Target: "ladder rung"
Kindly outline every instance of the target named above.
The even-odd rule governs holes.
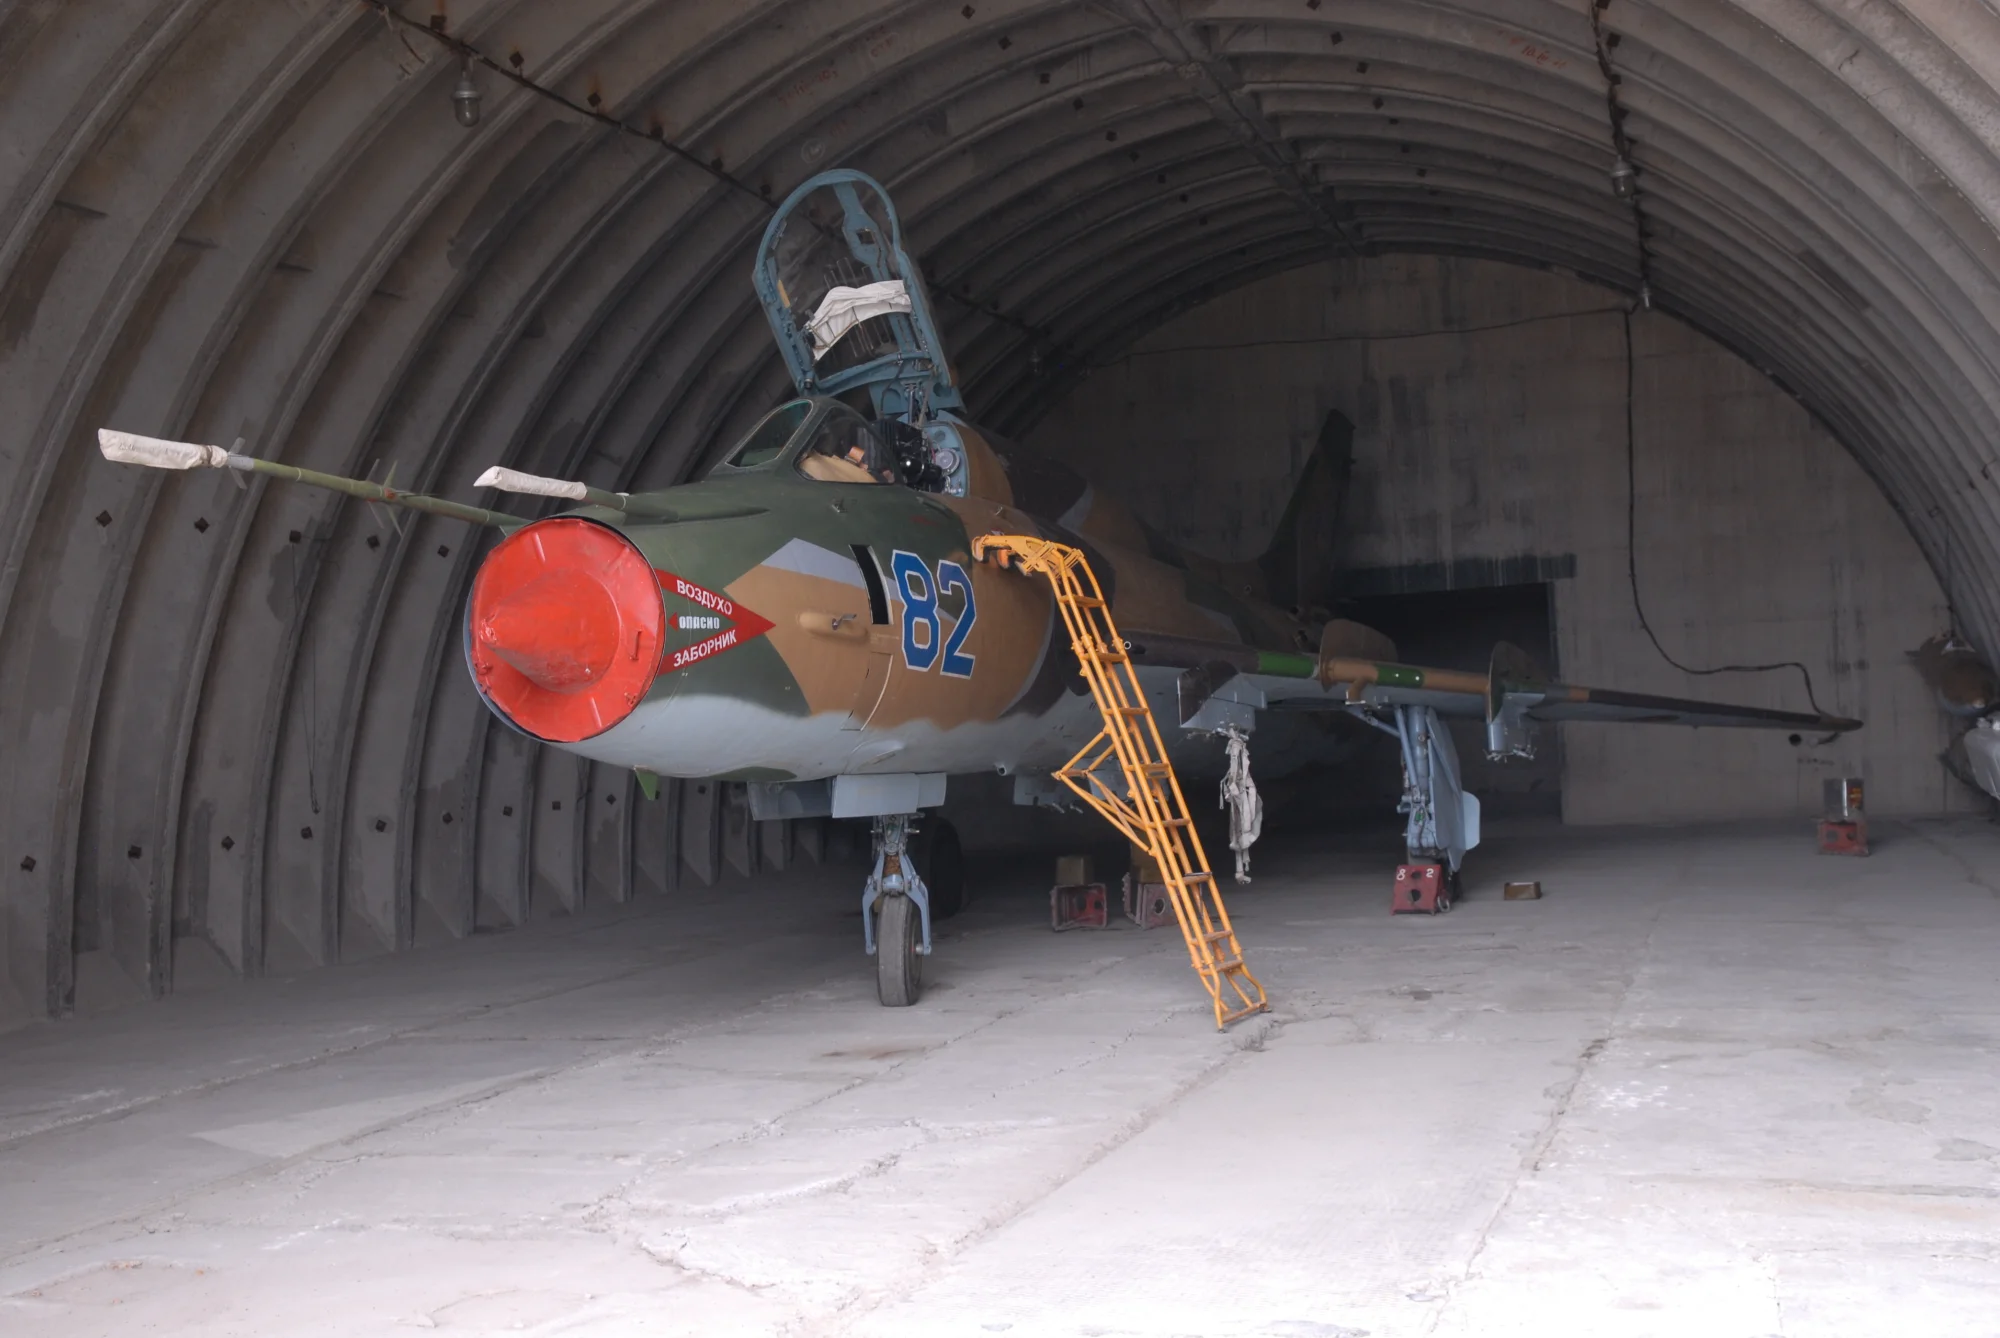
[[[1206,944],[1214,944],[1234,937],[1232,929],[1223,929],[1199,935],[1200,941]]]
[[[1070,597],[1069,602],[1075,607],[1085,609],[1101,609],[1106,607],[1106,601],[1088,596],[1077,595]]]
[[[1149,707],[1144,705],[1132,706],[1114,705],[1107,709],[1125,715],[1137,717],[1150,715]]]

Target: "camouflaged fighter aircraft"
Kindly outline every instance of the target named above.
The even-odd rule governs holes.
[[[1477,839],[1477,801],[1462,792],[1441,714],[1483,718],[1493,754],[1526,753],[1530,721],[1630,721],[1834,731],[1858,721],[1620,693],[1548,682],[1519,653],[1500,647],[1486,675],[1402,665],[1380,635],[1245,593],[1259,575],[1282,588],[1314,561],[1315,533],[1297,498],[1262,568],[1231,571],[1170,546],[1070,470],[971,425],[887,194],[859,172],[833,171],[810,180],[783,204],[763,237],[753,279],[801,396],[772,410],[692,483],[634,495],[493,468],[479,484],[573,504],[564,513],[534,520],[268,462],[222,448],[101,432],[107,458],[164,468],[223,467],[309,482],[355,496],[494,526],[505,532],[475,573],[463,627],[468,668],[481,697],[505,723],[555,747],[637,770],[649,788],[662,776],[747,781],[755,815],[873,818],[878,860],[864,897],[864,933],[885,1005],[914,1003],[933,916],[954,913],[963,898],[962,864],[949,823],[911,819],[943,802],[949,774],[1012,774],[1018,802],[1046,802],[1061,792],[1048,777],[1101,727],[1045,583],[973,558],[972,539],[994,533],[1052,537],[1082,549],[1106,590],[1157,717],[1167,722],[1175,764],[1196,775],[1221,771],[1220,733],[1254,731],[1257,769],[1278,775],[1352,746],[1319,725],[1334,714],[1356,715],[1402,740],[1410,854],[1457,864]],[[910,837],[920,877],[884,878],[884,854],[902,855]]]

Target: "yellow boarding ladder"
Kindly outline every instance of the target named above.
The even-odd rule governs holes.
[[[1158,864],[1195,968],[1211,997],[1218,1027],[1268,1007],[1262,985],[1250,974],[1158,728],[1096,576],[1078,548],[1030,536],[990,535],[974,539],[973,557],[1047,577],[1105,727],[1055,775]],[[1126,792],[1121,797],[1096,774],[1115,758]]]

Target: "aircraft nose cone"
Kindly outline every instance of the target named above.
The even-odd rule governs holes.
[[[465,625],[467,656],[476,686],[492,709],[526,732],[552,742],[579,742],[605,732],[634,713],[659,673],[666,618],[657,573],[631,539],[613,527],[580,518],[557,517],[524,526],[492,549],[475,577]]]
[[[482,613],[475,630],[480,641],[537,688],[550,693],[574,693],[600,681],[611,668],[619,647],[621,624],[618,607],[610,592],[590,573],[572,567],[548,572],[497,599]]]

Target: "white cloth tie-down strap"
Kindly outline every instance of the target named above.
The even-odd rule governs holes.
[[[1250,850],[1261,834],[1263,806],[1251,773],[1247,735],[1239,729],[1227,728],[1221,731],[1227,740],[1228,770],[1221,787],[1219,805],[1230,808],[1230,845],[1236,856],[1235,881],[1240,884],[1250,883]]]
[[[821,359],[855,326],[866,320],[885,315],[912,312],[912,302],[904,280],[886,280],[855,287],[837,286],[828,290],[806,328],[812,340],[815,362]]]

